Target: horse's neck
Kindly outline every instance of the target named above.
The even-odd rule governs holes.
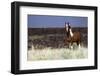
[[[70,31],[70,36],[73,37],[73,33],[71,28],[69,31]]]

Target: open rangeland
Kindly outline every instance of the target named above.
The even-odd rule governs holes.
[[[83,59],[88,57],[88,43],[86,42],[88,42],[87,38],[88,40],[87,35],[88,37],[87,32],[87,28],[74,28],[73,31],[77,31],[78,30],[81,34],[81,47],[79,48],[75,45],[77,44],[73,44],[74,49],[73,47],[73,49],[68,48],[68,45],[64,43],[66,42],[64,41],[66,36],[66,34],[64,30],[64,28],[28,28],[28,52],[27,52],[28,54],[27,59],[28,61],[39,60],[53,60],[58,59],[56,60],[65,59]]]

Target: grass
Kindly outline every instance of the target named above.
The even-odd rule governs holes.
[[[29,61],[38,60],[55,60],[68,59],[83,59],[88,57],[88,49],[83,47],[79,48],[81,49],[73,49],[75,50],[71,49],[63,48],[58,49],[46,48],[40,50],[40,49],[35,50],[34,47],[32,50],[28,50],[28,56],[27,60]]]
[[[29,39],[33,40],[37,39],[41,39],[45,37],[42,35],[35,35],[33,36],[29,36]]]

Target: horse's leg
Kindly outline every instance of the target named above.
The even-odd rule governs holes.
[[[73,42],[71,42],[70,47],[72,50],[73,48]]]
[[[79,50],[81,46],[80,47],[80,42],[79,45]]]
[[[79,42],[78,40],[77,45],[79,48],[79,50],[81,46],[80,45],[80,40]]]

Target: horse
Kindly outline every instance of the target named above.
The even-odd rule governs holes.
[[[80,32],[79,31],[75,32],[73,32],[69,22],[67,24],[65,21],[65,31],[67,36],[65,38],[65,43],[68,43],[68,47],[73,48],[73,43],[74,43],[78,44],[76,45],[79,46],[80,49],[81,36]],[[69,46],[69,44],[70,44],[70,45]]]

